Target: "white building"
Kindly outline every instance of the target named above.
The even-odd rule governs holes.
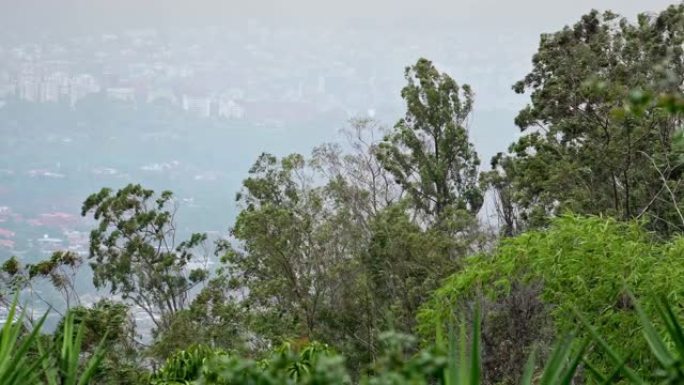
[[[211,99],[208,97],[198,97],[186,95],[183,95],[182,100],[182,109],[194,115],[201,117],[209,117],[211,114]]]
[[[242,119],[245,113],[245,109],[233,100],[224,97],[220,97],[218,101],[218,116],[228,119]]]

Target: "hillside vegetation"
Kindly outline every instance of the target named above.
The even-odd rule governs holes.
[[[484,384],[683,383],[684,335],[681,326],[684,286],[684,187],[684,131],[681,126],[684,109],[684,4],[630,20],[611,13],[592,11],[572,25],[542,36],[529,73],[512,87],[514,92],[529,95],[529,103],[514,120],[522,134],[484,168],[469,135],[476,93],[423,58],[405,69],[405,114],[391,127],[366,119],[351,120],[343,142],[322,144],[308,154],[258,155],[234,198],[239,212],[226,235],[215,243],[205,234],[179,231],[176,220],[184,208],[170,191],[157,192],[137,184],[102,189],[85,198],[81,214],[93,222],[87,259],[64,250],[39,263],[26,264],[14,257],[3,262],[0,274],[0,301],[11,310],[0,337],[0,384],[369,384]],[[42,297],[34,284],[46,280],[63,298],[67,309],[55,333],[46,333],[30,309]],[[88,263],[94,284],[104,298],[93,304],[82,302],[71,280]],[[482,219],[485,211],[494,211],[497,217]]]

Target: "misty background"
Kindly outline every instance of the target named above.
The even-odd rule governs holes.
[[[401,92],[404,67],[425,56],[458,82],[471,84],[476,94],[475,111],[469,131],[486,169],[493,154],[505,150],[518,132],[512,120],[527,101],[527,96],[515,95],[510,86],[527,73],[541,33],[557,31],[591,9],[612,10],[631,19],[643,9],[660,10],[670,4],[670,0],[521,1],[507,2],[464,0],[391,1],[387,0],[316,1],[312,0],[266,1],[0,0],[0,261],[14,254],[31,263],[56,250],[65,248],[86,255],[90,223],[79,216],[82,200],[105,186],[116,188],[132,183],[175,192],[181,203],[179,221],[186,232],[195,231],[225,234],[235,215],[234,195],[260,152],[309,154],[314,145],[339,140],[339,131],[353,117],[371,117],[390,127],[404,114]]]

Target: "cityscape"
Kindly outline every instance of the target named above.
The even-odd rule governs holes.
[[[477,84],[485,92],[522,74],[529,62],[520,58],[512,44],[518,37],[509,35],[498,37],[498,45],[465,54],[468,45],[456,35],[439,40],[422,39],[420,32],[389,26],[383,31],[386,35],[382,42],[362,39],[373,30],[345,26],[312,29],[289,27],[270,28],[254,18],[240,28],[211,27],[168,31],[146,29],[71,38],[65,42],[47,42],[0,45],[0,104],[12,99],[41,103],[63,103],[73,108],[87,96],[102,95],[108,100],[127,103],[167,103],[199,117],[218,117],[230,120],[247,120],[259,123],[280,125],[309,118],[333,110],[344,116],[396,114],[404,64],[396,68],[396,63],[407,63],[424,53],[435,53],[446,68]],[[488,61],[495,55],[504,57],[505,66]],[[506,72],[496,71],[502,66]]]

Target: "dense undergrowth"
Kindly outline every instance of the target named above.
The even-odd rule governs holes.
[[[383,333],[383,351],[378,360],[359,378],[352,378],[344,364],[344,358],[326,345],[317,343],[285,344],[258,361],[200,345],[174,353],[159,369],[138,378],[137,384],[163,385],[200,384],[213,385],[344,385],[356,383],[368,385],[410,384],[477,385],[482,384],[481,331],[481,310],[476,306],[470,323],[473,327],[468,331],[465,323],[451,323],[446,334],[437,333],[434,346],[414,351],[416,341],[410,336],[394,333]],[[590,322],[578,315],[581,326],[577,329],[587,333],[585,338],[570,334],[559,340],[540,366],[535,350],[529,356],[519,383],[523,385],[568,385],[583,380],[592,383],[646,384],[650,383],[677,384],[684,382],[684,330],[672,307],[662,297],[653,301],[657,322],[653,322],[631,292],[625,292],[633,304],[638,320],[639,337],[647,348],[640,353],[654,363],[648,371],[637,371],[628,365],[629,357],[622,353],[622,347],[610,344]],[[80,353],[84,328],[76,324],[73,317],[68,317],[63,324],[60,341],[45,342],[40,335],[42,320],[27,334],[25,327],[25,314],[21,313],[11,322],[4,324],[0,338],[0,384],[55,384],[82,385],[95,382],[106,345],[102,343],[86,361]],[[595,366],[592,359],[598,355],[605,359],[604,372]],[[12,306],[11,316],[15,316],[16,307]]]

